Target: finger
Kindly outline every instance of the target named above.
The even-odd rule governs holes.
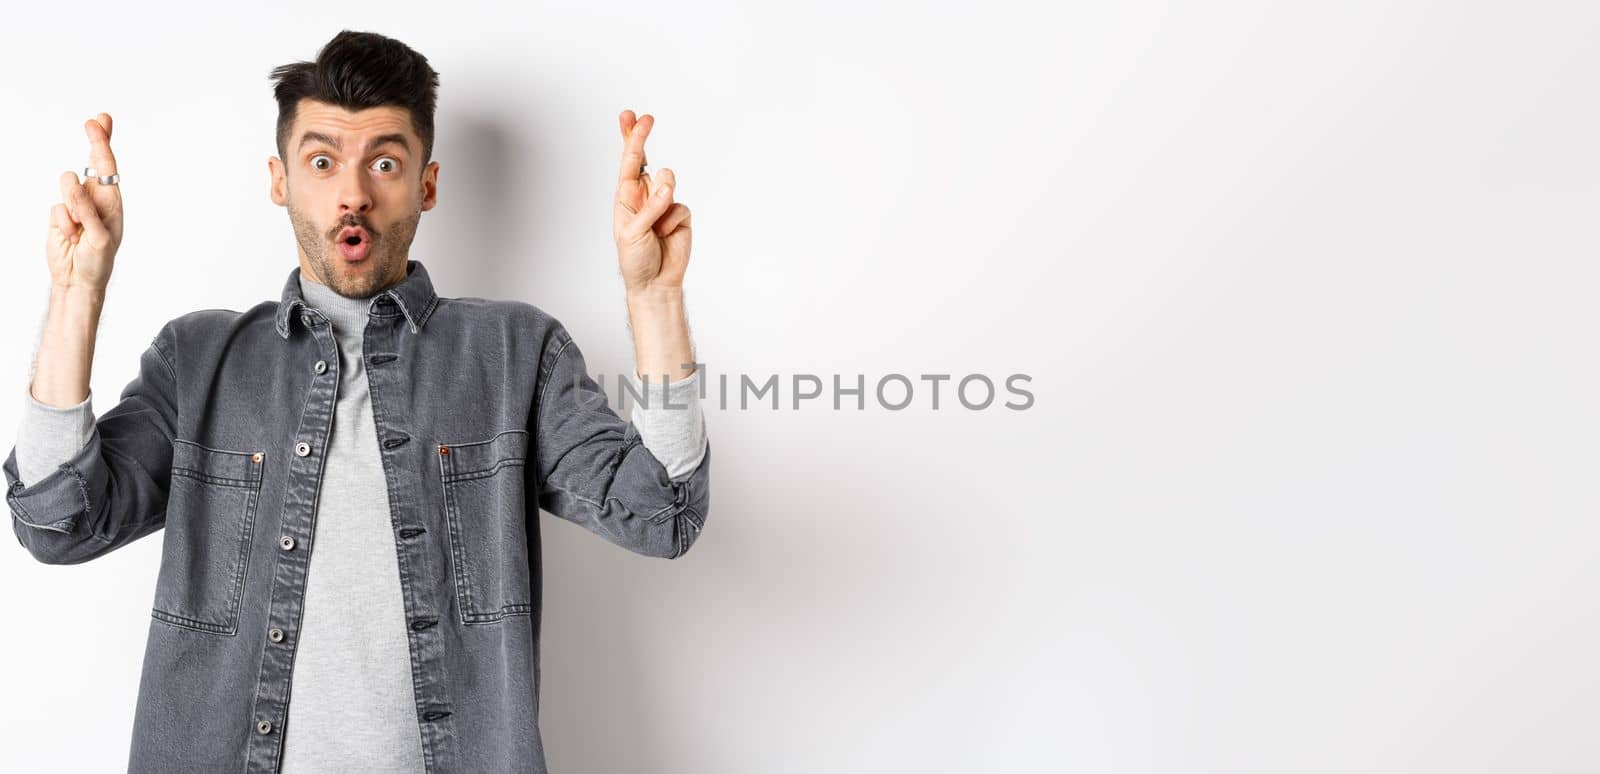
[[[69,214],[65,204],[59,203],[52,206],[50,217],[52,226],[61,232],[64,238],[70,241],[76,242],[79,229]]]
[[[644,144],[653,122],[653,117],[647,114],[636,121],[625,135],[624,142],[624,150],[618,176],[618,185],[619,193],[637,195],[642,189],[638,188],[640,169],[645,163]]]
[[[641,234],[650,229],[673,204],[672,194],[675,183],[675,178],[670,168],[662,168],[661,173],[661,182],[656,186],[654,191],[647,199],[627,229],[629,235]]]
[[[98,244],[109,244],[109,233],[102,222],[99,214],[87,191],[80,185],[69,185],[66,192],[65,203],[75,221],[83,226],[82,237]]]
[[[619,116],[619,124],[624,142],[628,139],[628,136],[637,120],[635,113],[631,110],[624,110]]]
[[[82,191],[82,185],[75,171],[66,171],[59,176],[60,195],[62,202],[69,206],[69,215],[75,224],[81,222],[75,213],[71,212],[70,207],[75,190]]]
[[[107,176],[116,174],[116,161],[110,145],[110,130],[111,122],[109,114],[101,113],[99,117],[85,121],[84,130],[89,140],[90,150],[90,161],[97,175]]]
[[[656,221],[653,227],[656,235],[664,238],[680,227],[689,225],[690,213],[688,206],[679,202],[671,205],[662,218]]]
[[[649,173],[638,176],[635,186],[625,189],[620,186],[616,199],[617,203],[626,209],[631,215],[636,215],[638,211],[638,203],[641,198],[648,197],[654,190]]]

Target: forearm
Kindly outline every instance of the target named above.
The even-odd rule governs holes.
[[[634,339],[637,373],[655,384],[679,381],[695,373],[682,287],[628,291],[627,300],[630,328]]]
[[[672,481],[686,480],[700,464],[707,446],[702,409],[698,400],[698,372],[694,365],[681,288],[665,292],[628,295],[630,322],[634,337],[638,377],[647,377],[643,383],[637,378],[633,379],[635,390],[646,399],[634,405],[632,418],[646,447],[664,465]]]
[[[104,302],[104,291],[53,285],[29,393],[36,400],[48,406],[66,408],[82,403],[89,396],[90,378],[98,324]]]

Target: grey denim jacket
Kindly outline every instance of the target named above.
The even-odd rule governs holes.
[[[129,772],[277,772],[319,490],[339,380],[339,349],[328,319],[301,298],[296,266],[277,300],[240,311],[213,309],[190,312],[166,323],[142,355],[138,372],[74,458],[30,486],[19,480],[15,446],[3,465],[14,529],[21,544],[39,561],[59,565],[85,562],[165,528],[130,749]],[[678,483],[642,444],[636,426],[614,413],[561,323],[531,304],[515,301],[438,297],[421,262],[409,260],[406,279],[373,299],[363,340],[365,362],[401,575],[418,717],[428,772],[545,772],[538,722],[541,569],[540,508],[644,556],[682,557],[699,535],[709,510],[709,445],[697,470]]]

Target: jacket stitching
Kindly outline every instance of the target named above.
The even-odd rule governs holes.
[[[84,522],[89,525],[87,531],[90,536],[104,543],[113,543],[113,537],[100,535],[93,527],[91,520],[92,516],[87,484],[85,479],[76,468],[69,463],[63,463],[64,467],[73,475],[78,485],[81,499],[83,504]]]
[[[541,376],[543,383],[540,390],[539,398],[536,405],[536,414],[541,411],[545,400],[545,396],[550,386],[551,376],[554,372],[562,357],[573,340],[568,338],[561,346],[546,373]]]
[[[171,375],[173,380],[175,386],[178,380],[175,369],[159,343],[160,335],[158,334],[152,341],[152,346]],[[174,406],[178,402],[174,399]]]
[[[536,424],[542,424],[539,419],[542,415],[542,408],[556,368],[573,340],[569,337],[562,343],[549,367],[540,377],[542,383],[534,407],[534,415]],[[548,481],[543,477],[543,473],[536,465],[535,476],[536,490],[542,490],[548,485]]]

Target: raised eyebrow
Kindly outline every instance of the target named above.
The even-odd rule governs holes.
[[[319,142],[330,146],[338,150],[342,150],[342,142],[336,137],[318,131],[308,130],[301,137],[300,145],[301,149],[309,142]],[[398,144],[409,153],[411,149],[408,141],[404,134],[398,133],[390,133],[373,138],[367,145],[367,150],[370,151],[382,145],[391,143]]]
[[[392,133],[379,136],[373,139],[368,143],[367,147],[368,153],[382,145],[391,143],[400,145],[408,154],[411,150],[409,143],[405,135],[398,133]]]
[[[337,138],[318,131],[308,130],[302,134],[298,147],[299,149],[303,149],[308,143],[319,142],[330,146],[336,149],[342,150],[342,142]]]

